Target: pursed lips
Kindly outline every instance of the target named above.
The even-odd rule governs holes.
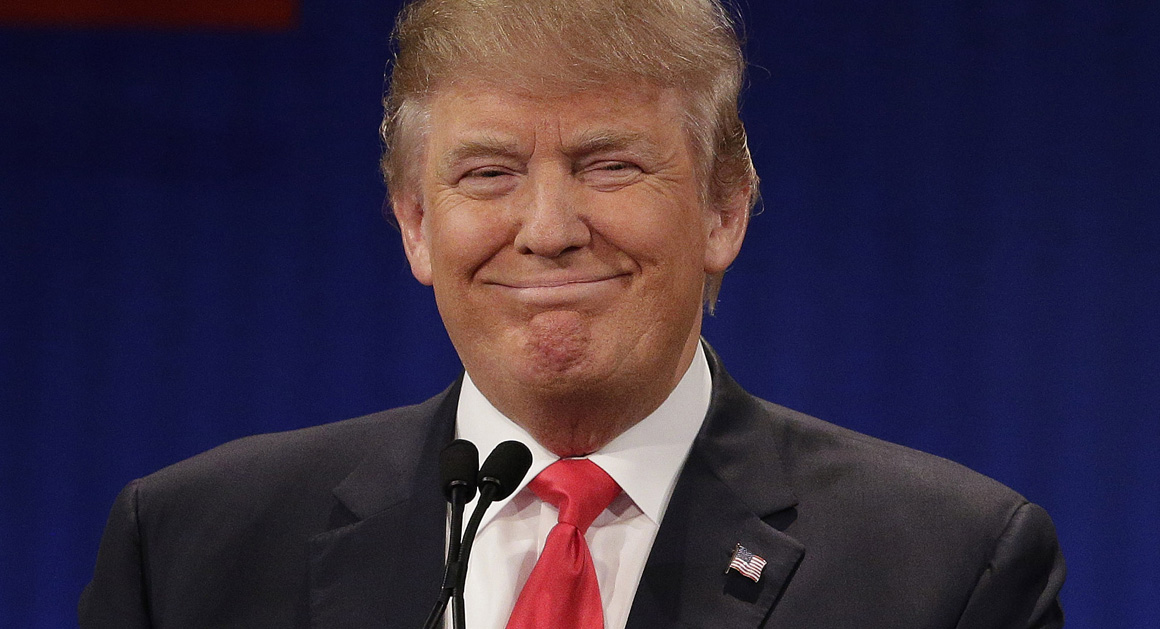
[[[514,292],[521,300],[533,303],[569,302],[598,296],[604,291],[615,287],[620,279],[627,277],[629,273],[609,273],[597,275],[585,275],[553,276],[490,280],[483,283]]]
[[[485,282],[516,289],[539,288],[553,288],[576,284],[584,284],[600,282],[616,278],[626,274],[617,273],[595,276],[569,277],[551,277],[514,280],[498,280]]]

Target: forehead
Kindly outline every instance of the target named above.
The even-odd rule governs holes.
[[[465,143],[484,149],[492,145],[498,147],[511,144],[554,142],[573,148],[577,145],[683,142],[686,138],[683,101],[676,89],[644,85],[613,84],[596,88],[538,93],[482,82],[452,84],[434,92],[427,100],[429,149],[450,150]]]

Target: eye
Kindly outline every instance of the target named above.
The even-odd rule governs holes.
[[[471,197],[480,198],[492,198],[503,195],[516,185],[514,173],[506,168],[494,166],[488,166],[471,169],[464,173],[457,182],[460,190]]]
[[[617,161],[609,161],[605,162],[600,162],[594,165],[594,169],[609,172],[618,172],[637,168],[632,164],[627,162]]]
[[[494,178],[503,176],[509,173],[499,168],[486,168],[484,169],[478,169],[471,171],[465,175],[466,177],[481,178]]]
[[[585,183],[598,189],[610,191],[618,189],[634,183],[639,179],[643,172],[639,166],[632,162],[616,160],[602,160],[594,163],[583,169],[579,174],[579,178]]]

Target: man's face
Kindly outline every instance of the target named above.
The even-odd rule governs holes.
[[[682,104],[676,92],[640,86],[604,88],[556,97],[520,96],[481,82],[448,87],[433,96],[418,191],[393,199],[414,275],[432,287],[448,333],[472,378],[502,412],[518,415],[521,410],[494,398],[512,395],[573,397],[581,401],[611,394],[664,399],[691,360],[700,331],[702,290],[706,272],[721,272],[736,256],[745,229],[744,195],[727,211],[703,207],[693,154],[684,129]]]

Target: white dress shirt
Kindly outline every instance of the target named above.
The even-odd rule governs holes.
[[[589,457],[615,480],[624,491],[596,519],[585,535],[593,558],[605,614],[605,629],[624,628],[641,575],[679,474],[708,409],[711,395],[711,377],[703,348],[698,344],[696,355],[678,385],[657,410]],[[466,375],[457,408],[457,436],[477,444],[482,460],[499,443],[513,438],[530,447],[534,462],[515,494],[492,505],[482,521],[473,547],[464,593],[467,626],[471,629],[503,629],[518,597],[557,519],[557,509],[539,498],[526,487],[532,478],[558,458],[530,437],[528,433],[498,412]],[[468,515],[474,507],[474,501],[468,505]]]

